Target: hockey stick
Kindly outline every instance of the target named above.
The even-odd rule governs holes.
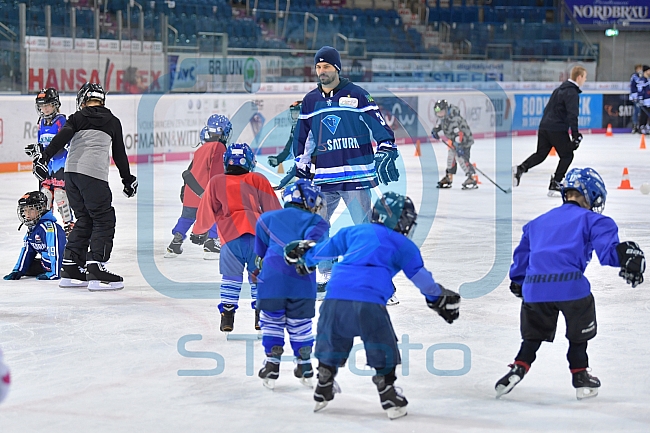
[[[507,194],[512,192],[511,188],[504,189],[488,176],[481,170],[474,166],[474,169],[477,171],[482,175],[490,182],[498,188],[498,189]],[[458,154],[450,139],[448,142],[443,140],[439,140],[442,142],[451,150],[455,152],[458,157]],[[470,164],[469,160],[466,160],[468,164],[469,166]]]

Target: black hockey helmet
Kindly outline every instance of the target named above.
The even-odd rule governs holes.
[[[43,215],[48,212],[48,200],[44,193],[40,191],[33,191],[25,194],[18,201],[17,213],[19,220],[29,228],[35,226]],[[36,213],[28,212],[28,210],[36,210]]]
[[[292,125],[296,125],[297,124],[301,109],[302,105],[302,101],[296,101],[290,105],[289,110],[289,120],[291,121]]]
[[[49,120],[58,114],[61,105],[58,92],[55,88],[50,87],[40,90],[36,97],[35,106],[38,113],[41,118]],[[41,107],[47,104],[51,104],[54,109],[51,114],[46,115],[42,112]]]
[[[103,106],[105,102],[106,93],[101,85],[97,83],[91,83],[87,82],[78,90],[76,101],[77,111],[81,110],[83,104],[87,103],[91,99],[99,101]]]
[[[442,116],[438,116],[438,113],[445,111],[445,115],[449,107],[449,104],[447,100],[443,99],[441,99],[436,102],[434,106],[434,112],[437,117],[444,117],[444,115]]]
[[[376,202],[372,210],[371,222],[376,223],[380,223],[410,238],[411,238],[416,226],[417,214],[412,201],[409,197],[393,192],[387,192],[380,198]]]

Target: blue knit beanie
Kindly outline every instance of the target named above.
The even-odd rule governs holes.
[[[340,73],[341,69],[341,60],[339,52],[334,48],[330,46],[323,46],[316,54],[314,59],[315,65],[320,62],[325,62],[333,65]]]

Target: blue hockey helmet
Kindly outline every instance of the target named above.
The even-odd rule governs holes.
[[[226,173],[232,173],[234,167],[240,167],[249,172],[253,171],[256,164],[256,160],[255,155],[250,147],[247,143],[233,143],[228,146],[226,151],[224,154],[224,165]]]
[[[222,143],[226,144],[228,141],[232,132],[232,125],[229,119],[225,116],[217,114],[213,114],[207,119],[206,126],[208,134],[208,139],[205,140],[206,142],[219,141]]]
[[[298,179],[297,181],[285,189],[283,193],[283,199],[285,203],[292,203],[302,207],[315,214],[323,205],[325,200],[323,195],[319,186],[315,185],[312,180],[304,179]]]
[[[578,192],[585,198],[590,209],[595,212],[600,213],[604,210],[607,194],[604,182],[600,175],[593,169],[588,167],[586,168],[575,168],[569,171],[562,183],[561,194],[564,202],[566,202],[566,191],[570,190],[574,190]]]
[[[199,134],[200,144],[203,144],[208,141],[209,137],[209,134],[207,126],[204,126],[200,132]]]
[[[371,222],[375,223],[379,223],[404,235],[411,238],[416,227],[417,214],[413,202],[409,197],[393,192],[387,192],[380,198],[376,202],[372,210]]]

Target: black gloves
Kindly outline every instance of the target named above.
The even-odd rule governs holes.
[[[26,154],[34,160],[35,159],[40,158],[40,157],[42,153],[42,148],[40,144],[41,143],[34,143],[27,145],[24,149]]]
[[[284,257],[285,261],[288,265],[295,266],[296,270],[299,275],[306,275],[314,271],[315,267],[307,267],[303,255],[317,243],[311,240],[300,240],[298,241],[293,241],[287,244],[284,248]]]
[[[574,150],[577,150],[583,138],[583,135],[580,133],[576,131],[575,134],[573,131],[571,134],[571,140],[574,147]]]
[[[459,294],[445,288],[439,284],[442,293],[437,300],[433,302],[427,299],[427,306],[437,312],[446,322],[450,324],[459,317],[459,310],[461,298]]]
[[[646,266],[644,254],[637,243],[628,241],[617,244],[616,248],[618,255],[621,267],[619,274],[624,280],[634,288],[644,281],[643,276]]]
[[[272,167],[277,167],[280,163],[277,156],[269,156],[268,159],[268,164]]]
[[[38,180],[42,182],[48,177],[49,171],[47,166],[47,162],[44,157],[39,154],[35,158],[33,162],[33,166],[32,170],[34,175]]]
[[[510,286],[510,290],[515,296],[519,298],[523,298],[522,289],[522,285],[517,283],[513,281],[511,281]]]
[[[137,192],[138,183],[136,177],[132,175],[130,175],[130,177],[123,179],[122,182],[124,186],[123,190],[123,194],[128,198],[131,198],[135,196]]]

